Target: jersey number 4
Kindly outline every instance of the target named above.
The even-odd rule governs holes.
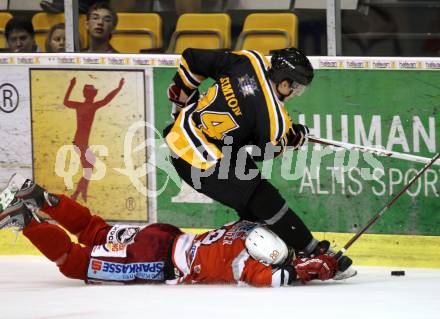
[[[205,134],[212,138],[216,139],[221,140],[225,137],[227,133],[237,128],[238,126],[231,114],[224,112],[207,112],[202,113],[200,117],[203,125],[202,130]]]

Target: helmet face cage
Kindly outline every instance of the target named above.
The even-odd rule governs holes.
[[[272,55],[271,62],[271,67],[269,71],[269,78],[273,80],[275,83],[279,83],[284,80],[287,80],[305,85],[309,85],[312,80],[314,75],[313,68],[308,58],[299,50],[295,48],[288,48],[271,51]]]

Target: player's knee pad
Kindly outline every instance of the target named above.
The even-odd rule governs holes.
[[[275,223],[279,220],[288,212],[288,208],[287,204],[280,194],[277,189],[270,184],[267,180],[263,179],[256,188],[254,192],[246,206],[247,209],[256,217],[261,221],[265,223],[270,225]]]
[[[90,257],[90,248],[82,247],[78,244],[73,244],[68,254],[66,259],[62,265],[59,265],[59,269],[62,274],[69,278],[76,279],[80,279],[85,280],[87,276],[87,271]]]

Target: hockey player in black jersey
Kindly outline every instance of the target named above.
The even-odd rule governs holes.
[[[168,95],[173,105],[174,123],[165,129],[166,141],[171,151],[173,164],[181,178],[198,191],[225,205],[234,208],[242,219],[264,222],[290,246],[308,256],[322,253],[328,251],[328,242],[318,242],[300,218],[289,207],[276,188],[261,176],[254,162],[273,158],[288,148],[298,149],[306,141],[309,130],[306,126],[292,123],[283,102],[301,94],[312,81],[314,74],[313,68],[307,57],[300,51],[294,48],[290,48],[274,51],[270,62],[262,55],[255,51],[237,51],[193,49],[189,48],[183,52],[178,69],[168,90]],[[213,78],[215,82],[200,99],[197,89],[201,82],[207,78]],[[250,145],[254,145],[251,156],[246,149]]]

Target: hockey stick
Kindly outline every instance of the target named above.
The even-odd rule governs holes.
[[[367,225],[355,234],[334,256],[338,261],[342,256],[347,249],[364,233],[388,210],[406,190],[426,171],[434,162],[440,158],[440,153],[439,153],[432,159],[397,193],[382,209],[369,221]]]
[[[378,156],[383,156],[401,159],[410,161],[423,163],[425,164],[430,162],[431,158],[424,157],[408,154],[391,151],[373,147],[359,145],[343,142],[320,138],[313,136],[309,136],[308,140],[314,143],[331,146],[333,146],[349,150],[356,150],[362,152],[366,152],[371,153]],[[440,165],[440,161],[434,164],[436,165]]]

